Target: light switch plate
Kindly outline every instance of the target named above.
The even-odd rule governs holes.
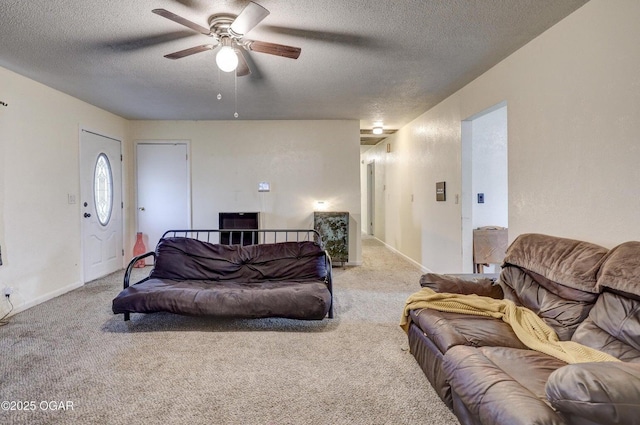
[[[436,182],[436,201],[446,201],[446,182]]]
[[[270,190],[270,183],[268,182],[259,182],[258,185],[258,191],[261,192],[269,192]]]

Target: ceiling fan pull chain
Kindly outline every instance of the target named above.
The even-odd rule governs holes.
[[[217,67],[218,78],[218,82],[217,86],[218,90],[217,99],[220,100],[222,99],[222,95],[220,89],[221,85],[220,80],[220,72],[221,72],[219,68]]]
[[[238,118],[239,116],[238,112],[237,111],[237,72],[234,72],[234,83],[235,101],[235,107],[234,118]]]

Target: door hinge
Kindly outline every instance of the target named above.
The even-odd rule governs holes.
[[[126,255],[125,254],[124,249],[122,249],[122,256]]]
[[[120,157],[122,163],[123,160],[123,155],[121,153]]]

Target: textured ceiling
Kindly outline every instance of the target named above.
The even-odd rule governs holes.
[[[272,13],[246,36],[252,39],[296,46],[302,49],[301,58],[294,60],[254,52],[250,53],[251,76],[237,79],[237,109],[240,119],[358,119],[362,128],[371,128],[374,121],[383,121],[386,128],[399,128],[468,83],[586,2],[586,0],[256,0]],[[215,52],[209,51],[174,61],[162,55],[197,45],[211,43],[211,39],[152,13],[152,9],[163,8],[204,26],[212,14],[223,13],[238,14],[249,1],[243,0],[1,0],[0,5],[0,66],[4,67],[128,119],[234,120],[234,74],[219,73],[215,65]],[[215,99],[218,92],[223,94],[222,100]]]

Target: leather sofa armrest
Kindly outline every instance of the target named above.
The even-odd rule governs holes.
[[[427,273],[420,278],[420,286],[430,288],[437,292],[470,295],[472,294],[489,297],[496,299],[503,299],[503,293],[502,289],[495,278],[486,277],[471,274],[467,275],[452,275],[432,273]]]
[[[640,364],[611,362],[601,363],[587,363],[568,365],[556,370],[550,375],[545,388],[547,398],[553,407],[573,422],[580,423],[619,424],[640,425]]]

